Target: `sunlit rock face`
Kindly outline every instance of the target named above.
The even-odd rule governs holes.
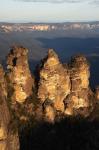
[[[43,105],[46,101],[50,101],[52,103],[55,110],[64,111],[64,105],[63,101],[66,96],[70,93],[70,87],[71,89],[69,74],[68,69],[63,67],[63,65],[61,64],[57,55],[52,49],[50,49],[46,58],[44,59],[42,67],[40,71],[40,79],[38,87],[38,97]],[[47,114],[51,108],[47,106]],[[53,114],[53,113],[54,112],[50,113]]]
[[[99,100],[99,86],[97,86],[95,90],[95,97],[97,101],[98,99],[97,103]]]
[[[26,48],[20,47],[13,47],[8,55],[7,59],[7,63],[8,75],[7,73],[9,80],[10,84],[12,84],[13,92],[12,99],[14,100],[13,103],[16,101],[20,103],[23,103],[26,99],[28,97],[32,94],[32,88],[34,84],[34,81],[31,75],[29,68],[27,54],[28,56],[28,50]]]
[[[61,64],[57,55],[53,50],[49,50],[47,57],[44,60],[40,70],[40,78],[38,86],[38,97],[40,100],[40,101],[44,106],[44,111],[45,115],[48,120],[53,121],[54,120],[56,115],[59,111],[65,115],[78,115],[88,116],[91,110],[93,98],[93,94],[89,87],[89,78],[90,76],[89,65],[86,58],[83,56],[77,56],[73,57],[70,64],[63,67],[63,65]]]
[[[89,65],[86,58],[83,56],[74,56],[76,57],[72,58],[70,65],[70,70],[71,86],[71,93],[66,97],[65,101],[65,105],[67,105],[65,112],[65,114],[71,115],[75,112],[77,112],[77,110],[82,110],[83,113],[83,108],[85,109],[89,108],[91,104],[92,96],[93,95],[90,89],[89,88],[89,78],[90,76]],[[85,111],[84,114],[85,115],[86,115]]]
[[[9,120],[9,113],[6,102],[5,102],[7,95],[6,87],[6,83],[4,77],[4,72],[2,67],[0,64],[0,140],[5,140],[7,137],[7,127]],[[3,107],[4,105],[4,109]]]
[[[11,120],[10,112],[9,111],[7,101],[7,89],[5,77],[5,74],[1,65],[0,66],[0,150],[19,150],[19,141],[17,131],[14,133],[12,132],[11,125],[13,124],[10,124]],[[13,127],[14,129],[14,126]]]
[[[53,107],[49,105],[45,107],[44,112],[44,117],[47,122],[54,122],[55,120],[55,111]]]
[[[71,68],[71,78],[72,86],[71,90],[74,91],[78,91],[84,88],[88,88],[89,84],[90,71],[89,70],[89,65],[86,58],[83,56],[76,56],[72,58],[70,66]]]

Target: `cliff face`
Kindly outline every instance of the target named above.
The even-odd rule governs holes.
[[[10,130],[11,122],[11,118],[7,103],[7,92],[6,81],[4,75],[5,77],[5,74],[1,65],[0,66],[0,150],[19,150],[19,141],[17,132],[13,133],[11,129]]]
[[[16,101],[20,103],[21,103],[25,102],[26,98],[30,96],[32,93],[32,88],[34,84],[34,81],[31,75],[29,68],[27,56],[28,50],[22,47],[13,47],[8,55],[7,60],[8,77],[11,87],[12,85],[13,92],[12,99],[13,103]]]

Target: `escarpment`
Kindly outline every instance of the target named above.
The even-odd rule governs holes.
[[[11,129],[11,127],[13,123],[12,117],[9,110],[7,102],[7,89],[5,77],[5,74],[1,65],[0,66],[0,150],[19,150],[19,140],[17,130],[14,132],[13,133],[13,128],[16,128],[14,125]]]

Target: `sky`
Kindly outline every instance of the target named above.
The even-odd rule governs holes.
[[[99,21],[99,0],[0,0],[0,22],[58,22],[75,21]]]

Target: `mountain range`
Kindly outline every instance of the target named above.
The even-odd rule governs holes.
[[[84,30],[86,31],[87,29],[90,33],[90,30],[93,34],[97,32],[98,32],[97,35],[99,32],[99,23],[98,21],[96,22],[74,22],[58,23],[0,23],[0,32],[8,32],[6,33],[13,32],[18,32],[31,31],[29,32],[36,31],[47,31],[45,32],[52,31],[66,31],[70,30],[70,31],[74,30],[78,31],[80,30],[84,31]]]

